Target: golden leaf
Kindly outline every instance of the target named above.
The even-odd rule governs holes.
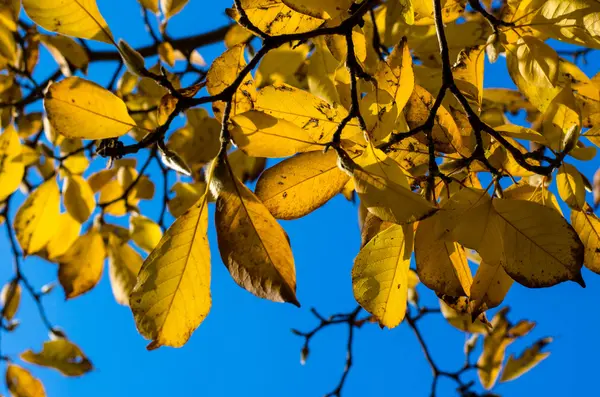
[[[90,360],[86,357],[80,348],[71,342],[62,338],[58,339],[44,342],[42,351],[38,353],[28,350],[21,354],[20,358],[25,361],[34,364],[55,369],[67,376],[80,376],[94,369]]]
[[[332,150],[325,153],[318,151],[303,153],[288,159],[266,170],[260,177],[257,183],[255,193],[271,213],[278,219],[295,219],[304,216],[325,204],[329,200],[340,192],[349,179],[348,175],[337,167],[337,154]]]
[[[393,328],[400,324],[405,317],[408,289],[408,274],[413,245],[413,225],[394,225],[378,234],[362,248],[355,260],[352,272],[352,279],[354,295],[359,304],[376,318],[382,326]]]
[[[294,262],[287,235],[261,201],[244,185],[236,178],[225,157],[219,157],[214,169],[215,177],[210,188],[217,197],[215,220],[220,253],[223,260],[233,278],[240,286],[259,297],[278,302],[288,302],[299,306],[295,293],[296,283]]]
[[[106,22],[100,13],[95,0],[22,0],[23,6],[28,16],[37,24],[47,30],[66,35],[86,39],[96,40],[110,44],[114,42],[111,32]]]

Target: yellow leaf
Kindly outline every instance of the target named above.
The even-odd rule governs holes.
[[[181,216],[205,194],[206,190],[206,183],[201,182],[191,184],[178,182],[172,186],[171,191],[175,193],[175,197],[169,200],[168,205],[169,211],[173,217],[177,218]]]
[[[288,302],[299,306],[296,296],[296,282],[294,262],[287,235],[261,201],[244,185],[236,178],[225,157],[219,157],[215,166],[215,178],[210,188],[217,197],[215,220],[220,254],[234,280],[243,288],[259,297],[278,302]]]
[[[24,9],[28,16],[37,24],[47,30],[69,36],[100,41],[110,44],[114,42],[111,32],[106,22],[100,13],[95,0],[22,0]]]
[[[511,45],[507,47],[507,65],[509,73],[518,88],[539,111],[544,112],[548,107],[556,95],[560,92],[560,88],[556,86],[558,75],[558,66],[559,58],[555,50],[537,38],[530,36],[524,36],[519,39],[515,45]]]
[[[14,64],[17,58],[17,47],[13,32],[1,23],[0,24],[0,61],[3,58],[10,63]]]
[[[346,61],[347,57],[347,45],[345,36],[341,35],[327,35],[325,38],[325,42],[332,55],[338,62],[338,64]],[[355,56],[356,60],[362,63],[366,60],[366,43],[365,36],[362,30],[359,26],[355,26],[352,31],[352,40],[354,47]]]
[[[175,131],[170,137],[168,141],[167,147],[180,155],[186,163],[190,165],[193,169],[203,166],[211,160],[217,155],[220,148],[220,141],[219,137],[221,128],[221,123],[217,120],[209,116],[205,109],[199,108],[190,110],[186,113],[188,122],[186,126]]]
[[[538,132],[529,128],[524,127],[512,124],[505,124],[500,126],[495,127],[494,129],[504,136],[506,136],[517,139],[521,139],[539,143],[546,145],[549,143],[545,136]]]
[[[206,87],[210,95],[216,95],[221,93],[235,81],[241,71],[246,65],[246,61],[244,57],[245,44],[239,44],[227,50],[216,59],[211,66],[206,76]],[[248,73],[243,80],[233,97],[231,111],[232,116],[251,110],[256,99],[256,89],[254,81],[250,73]],[[225,105],[223,101],[213,103],[213,110],[217,119],[221,119]]]
[[[60,338],[58,339],[44,342],[42,351],[38,353],[28,350],[20,355],[21,359],[27,362],[38,365],[55,369],[67,376],[80,376],[92,370],[93,368],[92,364],[79,347],[65,339]]]
[[[85,152],[83,149],[83,143],[81,139],[73,139],[65,138],[60,145],[60,150],[61,156],[69,156],[62,162],[62,166],[68,170],[67,175],[73,174],[82,175],[86,170],[90,162],[86,156]],[[60,170],[62,172],[66,171]]]
[[[88,292],[96,286],[102,275],[106,253],[102,235],[97,231],[92,229],[85,234],[79,237],[68,250],[65,254],[58,259],[59,265],[58,277],[60,283],[64,290],[66,299],[74,298]]]
[[[89,61],[89,56],[85,49],[78,43],[70,37],[58,35],[41,35],[41,40],[59,66],[63,75],[70,76],[72,72],[70,65],[71,65],[86,72]]]
[[[22,152],[22,146],[17,133],[13,126],[8,126],[0,136],[0,202],[5,199],[11,194],[17,190],[23,178],[24,172],[24,167],[21,156]]]
[[[379,90],[381,91],[370,92],[360,99],[359,108],[367,129],[366,133],[368,134],[371,143],[375,145],[380,142],[392,132],[396,125],[396,120],[398,117],[398,109],[394,100],[388,92]]]
[[[414,88],[414,75],[412,59],[406,38],[403,38],[399,45],[396,46],[390,55],[386,60],[379,63],[375,78],[377,81],[377,88],[387,91],[392,96],[399,111],[402,110],[410,98]]]
[[[180,12],[189,1],[190,0],[160,0],[161,8],[164,14],[166,19],[170,18],[174,15]]]
[[[0,312],[6,320],[11,320],[15,315],[19,307],[21,296],[21,287],[18,280],[14,280],[6,284],[5,284],[0,293],[0,303],[2,304],[2,308]]]
[[[0,0],[0,4],[3,7],[0,7],[0,24],[3,24],[12,31],[16,31],[17,30],[19,15],[20,14],[21,0]]]
[[[114,200],[121,198],[124,192],[123,186],[119,182],[118,180],[114,179],[104,185],[100,191],[100,196],[98,200],[99,205],[114,202],[103,209],[107,213],[116,216],[124,216],[128,211],[125,204],[125,200],[120,200],[113,202]]]
[[[72,176],[65,178],[65,182],[63,195],[64,205],[68,213],[76,220],[81,223],[86,222],[94,210],[96,205],[94,194],[88,182],[82,177],[78,175],[72,175]]]
[[[462,138],[456,123],[449,112],[443,106],[438,109],[435,123],[432,132],[436,150],[446,153],[452,153],[457,152],[465,155],[469,155],[462,143]],[[433,106],[435,99],[429,92],[419,85],[416,85],[404,109],[404,115],[410,128],[413,129],[422,126],[429,116],[430,111]],[[414,136],[420,142],[427,146],[428,142],[424,132],[420,132]]]
[[[256,85],[259,88],[275,83],[284,83],[296,86],[300,85],[296,74],[304,63],[309,50],[309,46],[305,44],[296,46],[291,44],[285,44],[278,48],[270,51],[264,56],[256,72]]]
[[[511,186],[504,190],[504,199],[524,200],[536,202],[550,208],[554,209],[562,215],[562,212],[556,198],[553,193],[543,186],[534,187],[527,183],[518,183]]]
[[[102,139],[120,136],[137,127],[135,121],[129,116],[127,107],[123,101],[109,91],[90,81],[76,77],[70,77],[50,86],[44,100],[44,106],[53,129],[64,136],[72,138],[95,139]]]
[[[509,325],[506,319],[507,307],[497,313],[492,320],[492,330],[484,338],[484,343],[483,350],[477,362],[479,379],[482,385],[486,390],[490,390],[494,385],[500,373],[504,359],[507,346],[515,340],[507,335]]]
[[[585,189],[585,184],[582,176],[575,166],[565,162],[560,166],[556,177],[556,181],[558,189],[558,192],[562,200],[572,209],[578,210],[583,208],[586,204],[585,197],[586,194]]]
[[[388,3],[387,4],[385,19],[385,26],[386,42],[391,41],[392,32],[397,26],[402,24],[413,25],[415,18],[413,4],[413,0],[395,0]]]
[[[288,157],[300,152],[319,150],[323,149],[325,143],[329,142],[327,139],[317,140],[308,134],[303,130],[290,122],[285,120],[281,120],[262,112],[252,110],[232,117],[232,127],[230,131],[232,137],[236,145],[249,156],[273,158],[284,157]]]
[[[131,246],[114,235],[109,236],[108,248],[109,262],[109,276],[113,294],[117,303],[125,306],[129,306],[129,296],[136,283],[138,273],[142,265],[143,261],[142,257]]]
[[[347,10],[352,4],[353,0],[284,0],[280,1],[292,9],[303,14],[325,19],[335,18],[341,13]]]
[[[259,93],[255,109],[281,120],[291,122],[301,129],[305,140],[322,143],[329,143],[340,123],[348,114],[347,110],[337,104],[332,105],[305,91],[283,84],[277,84],[263,88]],[[362,131],[355,120],[351,120],[342,131],[342,139],[362,138]]]
[[[239,44],[245,43],[249,41],[253,37],[253,33],[247,30],[240,25],[234,23],[227,32],[224,39],[225,46],[229,49]]]
[[[272,36],[277,35],[306,32],[314,29],[320,26],[324,21],[323,19],[305,14],[298,11],[291,7],[294,1],[280,0],[241,0],[240,5],[247,15],[249,20],[260,30],[266,34]],[[295,0],[295,3],[301,3]]]
[[[437,209],[434,207],[422,197],[394,181],[372,172],[367,171],[352,161],[345,152],[341,152],[342,154],[340,166],[353,177],[355,188],[362,202],[369,211],[383,220],[400,224],[411,223],[429,216],[433,214]]]
[[[539,340],[532,346],[528,348],[518,357],[510,356],[507,361],[500,380],[502,382],[510,381],[518,378],[522,375],[530,370],[550,355],[550,352],[541,352],[541,349],[552,342],[552,338],[548,337]]]
[[[147,252],[151,252],[159,243],[163,235],[160,226],[150,219],[143,216],[135,216],[131,215],[130,222],[131,238],[136,244],[140,248]]]
[[[470,308],[473,314],[478,314],[487,310],[498,306],[501,304],[513,283],[513,280],[499,263],[494,265],[481,261],[472,283],[470,293]]]
[[[585,247],[584,264],[587,268],[597,273],[600,273],[600,252],[597,247],[600,247],[600,219],[594,214],[587,204],[582,211],[574,210],[571,211],[571,223],[573,227],[577,232]]]
[[[487,319],[483,313],[478,316],[474,321],[471,313],[469,309],[469,299],[465,297],[459,297],[457,298],[453,298],[452,301],[446,302],[441,299],[439,300],[441,313],[450,325],[464,332],[483,334],[489,331]]]
[[[327,46],[324,38],[315,38],[315,49],[308,60],[307,71],[307,77],[309,92],[315,96],[325,101],[330,104],[341,103],[340,97],[334,81],[337,69],[340,67],[341,62],[333,56],[330,50]],[[344,46],[345,46],[345,38],[340,36]]]
[[[101,170],[89,176],[88,182],[94,193],[96,193],[99,191],[115,177],[118,171],[117,169],[113,168]]]
[[[155,190],[155,186],[148,176],[142,175],[137,184],[135,190],[135,194],[134,198],[136,199],[151,200],[154,196]]]
[[[158,245],[146,259],[139,272],[136,284],[129,297],[129,302],[138,330],[142,336],[153,341],[146,348],[152,350],[164,345],[175,347],[182,347],[208,314],[211,305],[210,282],[210,252],[207,234],[208,220],[207,195],[205,194],[196,204],[174,222],[164,235]]]
[[[159,10],[159,0],[138,0],[143,7],[153,12],[154,14],[158,14]]]
[[[32,376],[30,372],[19,366],[12,364],[8,364],[6,372],[6,385],[12,397],[47,397],[42,383],[38,379]]]
[[[378,234],[362,248],[355,260],[352,275],[353,289],[355,298],[362,307],[370,313],[374,315],[381,325],[390,328],[396,327],[404,319],[407,305],[408,283],[408,274],[413,245],[413,225],[394,225]]]
[[[28,255],[36,252],[42,249],[54,235],[54,228],[59,219],[59,214],[60,198],[58,186],[55,179],[51,179],[43,183],[34,191],[29,195],[16,214],[14,222],[14,226],[16,237],[24,251],[24,255]]]
[[[257,183],[255,193],[271,213],[278,219],[296,219],[304,216],[320,207],[340,192],[349,179],[348,175],[337,167],[337,154],[331,150],[326,153],[318,151],[303,153],[283,161],[265,171],[260,177]]]
[[[65,212],[61,214],[57,221],[59,223],[54,226],[56,231],[46,246],[46,255],[49,260],[53,260],[65,254],[70,247],[77,239],[81,230],[81,223],[75,220],[72,216]]]
[[[471,273],[464,250],[457,242],[447,241],[446,233],[439,225],[440,219],[439,214],[418,222],[415,238],[415,258],[417,273],[421,282],[438,294],[447,295],[455,297],[470,295],[472,279]]]
[[[457,241],[466,247],[477,250],[483,260],[491,264],[500,263],[514,280],[528,287],[542,287],[551,286],[566,280],[573,280],[583,285],[580,269],[583,262],[584,248],[575,231],[555,210],[534,202],[505,199],[479,200],[476,205],[469,204],[454,213],[455,225],[446,226]],[[453,202],[454,195],[448,202]]]
[[[549,147],[555,151],[561,151],[565,148],[563,144],[566,133],[573,128],[581,129],[581,112],[576,102],[570,85],[566,85],[554,98],[546,110],[543,116],[542,133],[549,144]]]
[[[236,177],[243,183],[250,181],[255,181],[266,167],[266,159],[261,157],[254,157],[246,155],[243,151],[237,150],[228,154],[228,161]]]
[[[484,62],[485,57],[484,46],[479,46],[466,48],[459,53],[457,61],[452,67],[452,71],[457,88],[461,91],[475,112],[479,112],[481,108],[483,99]]]

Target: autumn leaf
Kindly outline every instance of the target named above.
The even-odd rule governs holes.
[[[63,195],[64,204],[67,211],[74,219],[81,223],[86,222],[94,210],[96,205],[94,194],[88,182],[80,176],[74,175],[66,178]]]
[[[27,370],[15,364],[9,364],[7,367],[5,376],[7,388],[13,397],[45,397],[46,395],[44,387],[40,380],[36,378]]]
[[[86,357],[80,348],[71,342],[63,338],[59,338],[54,340],[44,342],[42,350],[38,353],[28,350],[21,354],[20,358],[24,361],[34,364],[55,369],[67,376],[80,376],[92,370],[93,368],[91,361]]]
[[[210,251],[206,234],[208,225],[207,195],[205,193],[196,204],[175,221],[165,233],[156,247],[145,260],[137,277],[137,282],[129,297],[129,302],[138,330],[142,336],[153,341],[146,348],[152,350],[164,345],[175,347],[182,347],[208,314],[211,305],[210,282]]]
[[[95,0],[23,0],[22,2],[26,13],[35,23],[47,30],[70,36],[86,39],[95,40],[111,44],[114,40],[111,32],[106,22],[100,13]]]
[[[436,208],[431,205],[422,197],[394,181],[372,172],[368,172],[358,165],[343,151],[339,151],[341,168],[354,178],[356,191],[361,199],[362,203],[367,207],[369,211],[383,220],[401,224],[411,223],[418,220],[426,218],[436,212]]]
[[[50,240],[54,233],[54,226],[57,222],[59,217],[59,211],[60,199],[58,186],[55,179],[51,179],[43,183],[34,191],[29,195],[19,209],[15,217],[14,226],[16,237],[23,250],[25,255],[37,252],[43,248]]]
[[[234,280],[243,288],[260,297],[279,302],[288,302],[300,306],[296,297],[296,282],[294,262],[287,235],[262,202],[244,185],[236,178],[225,157],[220,156],[215,166],[214,177],[211,189],[217,198],[215,220],[220,253],[223,260]]]
[[[4,200],[17,189],[24,175],[24,166],[21,155],[22,147],[18,135],[13,126],[8,126],[0,136],[0,200]]]
[[[333,151],[323,153],[319,151],[314,151],[300,154],[275,165],[264,172],[258,180],[255,193],[271,213],[278,219],[296,219],[304,216],[323,205],[340,191],[348,181],[350,177],[337,167],[337,154]]]
[[[89,139],[98,139],[118,137],[137,127],[135,122],[129,115],[125,103],[119,98],[95,83],[78,77],[71,77],[51,85],[45,95],[44,106],[53,129],[67,137]]]
[[[511,355],[508,359],[502,374],[500,381],[505,382],[513,380],[523,375],[549,356],[550,352],[541,352],[541,349],[552,342],[552,338],[543,338],[538,341],[532,346],[528,348],[518,358]]]
[[[106,256],[105,246],[101,234],[97,231],[92,229],[77,239],[64,255],[58,258],[59,265],[58,278],[65,292],[66,299],[74,298],[87,292],[96,286],[100,279],[104,268],[104,260]]]
[[[408,274],[413,244],[413,231],[411,225],[394,225],[378,234],[362,248],[355,260],[352,272],[352,280],[354,295],[361,306],[375,317],[380,324],[389,328],[394,328],[404,319],[407,305],[408,283]]]
[[[116,301],[120,304],[125,306],[129,306],[129,296],[136,283],[138,274],[143,262],[141,255],[135,251],[132,246],[114,236],[110,236],[107,249],[109,260],[109,273],[112,290]]]

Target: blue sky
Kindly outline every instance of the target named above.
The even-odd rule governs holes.
[[[182,349],[163,348],[148,353],[145,348],[147,341],[137,334],[130,310],[114,303],[107,272],[93,291],[66,304],[59,288],[44,300],[50,320],[64,329],[71,340],[78,344],[93,362],[96,370],[80,378],[66,378],[52,370],[28,366],[43,381],[49,397],[140,396],[187,395],[223,396],[242,395],[268,397],[293,396],[320,396],[334,388],[344,367],[346,327],[329,328],[312,340],[310,357],[304,367],[299,362],[302,339],[290,333],[290,328],[311,329],[316,323],[308,308],[315,307],[324,315],[351,311],[356,305],[352,295],[350,271],[360,243],[356,207],[340,196],[306,218],[283,224],[290,237],[297,267],[298,295],[302,308],[259,300],[236,286],[221,261],[212,224],[209,229],[212,251],[213,277],[212,284],[213,306],[209,316]],[[530,290],[515,284],[505,301],[513,307],[509,317],[514,321],[524,318],[537,321],[538,325],[529,337],[512,345],[508,351],[518,352],[540,337],[552,336],[556,339],[550,347],[551,357],[519,380],[497,386],[496,392],[506,395],[582,395],[596,389],[596,365],[600,347],[596,340],[600,323],[600,308],[597,302],[600,291],[600,278],[584,269],[587,288],[583,289],[574,283],[565,283],[550,289]],[[354,365],[344,391],[343,396],[397,395],[428,396],[431,380],[431,372],[410,329],[403,324],[392,331],[368,324],[356,333]],[[438,315],[421,321],[423,333],[441,369],[452,371],[462,366],[464,335],[450,327]],[[175,37],[206,31],[228,23],[223,10],[232,4],[224,0],[203,1],[191,0],[184,13],[172,18],[168,32]],[[151,44],[143,26],[136,0],[111,1],[98,0],[99,7],[117,38],[123,37],[133,46]],[[28,348],[39,349],[47,337],[30,298],[25,297],[18,315],[22,323],[18,331],[2,338],[3,353],[14,355]],[[56,279],[56,266],[38,259],[28,259],[24,265],[24,272],[37,287]],[[486,69],[485,87],[512,86],[502,59]],[[115,65],[99,64],[90,68],[91,79],[107,82]],[[37,72],[41,79],[53,72],[54,67],[46,53]],[[0,269],[0,283],[12,277],[7,253]],[[210,61],[223,50],[220,44],[200,51]],[[591,76],[597,72],[597,58],[592,54],[583,69]],[[437,302],[431,291],[420,289],[423,302],[433,305]],[[597,159],[582,167],[589,179],[599,164]],[[452,384],[441,380],[439,395],[452,395]],[[7,241],[3,236],[0,240],[0,252],[9,252]],[[159,209],[149,204],[143,209],[155,215]]]

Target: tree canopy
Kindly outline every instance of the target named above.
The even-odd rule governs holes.
[[[2,290],[1,333],[19,332],[18,310],[22,293],[33,297],[50,340],[13,357],[0,350],[8,392],[14,397],[45,396],[43,383],[27,370],[29,364],[52,368],[67,376],[81,376],[93,369],[92,360],[45,314],[44,298],[55,285],[35,286],[23,271],[22,263],[35,256],[57,265],[57,283],[69,301],[95,288],[107,266],[115,301],[131,310],[139,334],[149,341],[147,348],[182,347],[203,321],[211,321],[211,245],[216,245],[231,277],[240,287],[260,298],[300,306],[292,246],[281,221],[303,218],[340,194],[357,205],[362,244],[357,250],[349,286],[358,304],[355,310],[326,317],[312,309],[318,325],[310,331],[292,330],[301,339],[301,362],[309,358],[309,341],[323,329],[341,324],[348,327],[346,367],[329,396],[341,396],[352,366],[353,333],[365,326],[397,327],[403,322],[414,331],[433,373],[431,395],[435,397],[441,377],[454,381],[459,396],[490,396],[496,383],[515,380],[546,358],[551,337],[528,340],[535,321],[509,318],[509,306],[498,309],[514,282],[529,288],[551,287],[566,281],[585,286],[582,267],[600,274],[600,221],[594,211],[600,202],[600,171],[586,176],[581,164],[598,162],[596,146],[600,146],[600,77],[585,75],[576,62],[600,46],[600,4],[593,0],[236,0],[226,11],[232,24],[219,29],[174,39],[167,32],[190,0],[138,0],[153,45],[135,48],[124,39],[116,39],[94,0],[0,0],[0,213],[15,271]],[[422,317],[440,315],[466,336],[464,365],[452,372],[435,363],[419,326]],[[484,87],[485,66],[502,58],[517,89]],[[117,66],[108,84],[86,78],[89,65],[109,62]],[[226,50],[208,64],[201,55],[202,46],[223,42]],[[48,51],[57,65],[51,74],[39,71],[40,51]],[[437,295],[439,307],[425,307],[418,299],[423,292]],[[525,337],[530,347],[506,357],[510,344]],[[154,202],[160,209],[156,218],[141,210],[140,202]],[[574,50],[556,51],[555,41],[571,44]],[[206,230],[214,225],[218,240],[209,242]],[[464,378],[476,371],[478,383]]]

